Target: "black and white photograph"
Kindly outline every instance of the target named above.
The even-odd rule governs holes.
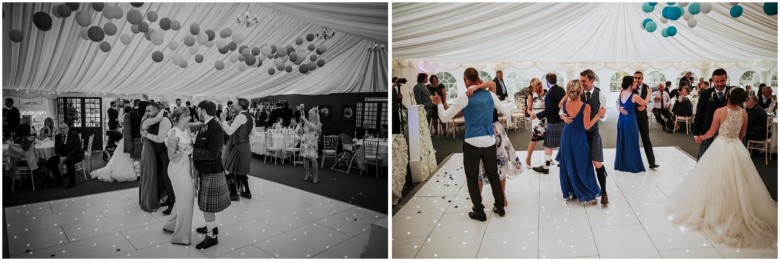
[[[3,94],[3,258],[186,258],[190,259],[213,258],[389,258],[388,189],[389,185],[388,112],[388,3],[165,2],[7,3],[3,3]]]
[[[392,258],[617,258],[621,259],[716,258],[777,258],[778,219],[777,198],[777,87],[778,27],[776,2],[629,2],[417,3],[393,2],[392,7],[392,176]]]

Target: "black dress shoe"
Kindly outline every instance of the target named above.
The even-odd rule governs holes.
[[[75,183],[69,183],[65,188],[65,189],[69,189],[74,187],[75,185]]]
[[[544,168],[543,166],[538,166],[540,167],[534,167],[532,168],[534,171],[539,172],[543,174],[549,174],[549,169]]]
[[[173,233],[174,231],[163,228],[163,231],[166,233]]]
[[[505,211],[504,208],[500,208],[500,209],[496,207],[493,207],[493,212],[498,214],[501,218],[502,217],[505,215]]]
[[[196,249],[205,249],[218,244],[218,239],[216,236],[213,238],[206,236],[204,240],[200,243],[196,245]]]
[[[51,188],[61,186],[63,185],[63,182],[59,181],[61,182],[56,182],[49,184],[48,188],[49,187]]]
[[[166,210],[161,213],[166,216],[171,214],[173,206],[169,206]]]
[[[169,206],[170,204],[170,202],[168,201],[166,201],[162,203],[161,202],[160,206]]]
[[[250,192],[242,192],[241,195],[243,197],[249,199],[253,198],[252,197]]]
[[[200,227],[196,229],[196,232],[203,234],[207,233],[207,228],[205,225],[204,227]],[[216,235],[218,235],[218,227],[215,227],[213,230],[213,234]]]
[[[486,215],[483,211],[479,211],[481,212],[469,212],[468,214],[471,219],[474,219],[483,222],[487,220]]]
[[[650,163],[649,168],[654,169],[655,169],[659,167],[659,165],[655,164],[651,164]]]
[[[232,201],[239,201],[240,199],[238,195],[230,195],[231,202]]]

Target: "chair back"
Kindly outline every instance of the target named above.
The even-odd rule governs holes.
[[[91,158],[92,150],[92,148],[94,137],[96,135],[92,134],[94,135],[90,135],[88,139],[88,143],[87,148],[83,151],[85,152],[85,156],[87,159]]]
[[[271,132],[269,132],[265,134],[266,150],[272,150],[276,149],[273,145],[273,133]]]
[[[774,123],[773,121],[773,117],[772,116],[768,116],[767,118],[766,131],[766,140],[770,141],[772,137],[773,133],[772,132],[772,127]]]
[[[297,144],[296,145],[295,138],[296,138],[295,134],[292,133],[288,133],[284,135],[285,145],[286,147],[284,148],[290,149],[295,148]]]
[[[378,158],[379,152],[378,153],[379,145],[379,140],[377,139],[366,139],[362,142],[364,142],[366,156],[369,156],[373,158]]]
[[[337,150],[338,140],[339,139],[337,135],[326,135],[328,136],[324,136],[323,145],[324,143],[324,149],[327,150]]]
[[[516,107],[520,112],[524,112],[527,105],[525,104],[527,100],[527,96],[525,95],[520,95],[522,96],[518,96],[515,101]]]

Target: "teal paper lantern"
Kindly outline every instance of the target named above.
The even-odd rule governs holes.
[[[649,5],[654,7],[655,6],[657,5],[657,2],[648,2]]]
[[[743,7],[742,7],[739,5],[734,5],[730,10],[730,14],[733,18],[737,18],[741,16],[743,12]]]
[[[669,11],[670,7],[667,6],[663,8],[661,14],[662,12],[662,17],[668,19],[669,15]]]
[[[665,29],[662,29],[661,33],[663,37],[669,37],[668,33],[667,32],[668,28],[663,28]]]
[[[642,4],[642,9],[645,13],[649,13],[653,11],[654,10],[654,6],[649,5],[649,3],[646,3]]]
[[[667,2],[668,7],[669,6],[671,6],[675,5],[675,2]]]
[[[642,24],[642,28],[646,29],[647,24],[651,22],[653,22],[651,18],[647,18],[643,20]]]
[[[688,6],[688,10],[690,14],[695,15],[699,14],[701,11],[701,4],[699,3],[692,3]]]
[[[684,11],[681,7],[677,6],[671,6],[669,10],[669,17],[666,17],[670,20],[674,20],[673,21],[677,20],[681,17],[682,17]]]
[[[766,2],[768,3],[764,3],[763,8],[764,12],[768,15],[773,16],[773,15],[777,15],[777,11],[778,3],[776,2]]]
[[[648,32],[652,33],[653,32],[657,29],[657,25],[656,23],[651,21],[652,22],[647,23],[647,24],[645,28]]]
[[[671,26],[666,29],[667,33],[670,37],[675,36],[677,33],[677,28],[675,26]]]

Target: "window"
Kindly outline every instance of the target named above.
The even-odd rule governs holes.
[[[621,85],[624,77],[630,75],[626,72],[622,71],[617,71],[612,77],[610,81],[610,91],[613,92],[620,92],[622,89]]]
[[[754,71],[747,71],[741,75],[739,82],[739,86],[744,88],[746,85],[750,85],[755,88],[759,86],[760,84],[758,75],[756,75]]]
[[[650,86],[651,89],[656,90],[658,85],[662,83],[665,84],[666,80],[665,75],[662,73],[658,71],[654,71],[647,74],[645,75],[644,80],[643,82]]]
[[[488,82],[493,81],[493,76],[492,76],[488,73],[484,71],[479,71],[479,78],[484,82]]]
[[[357,103],[356,106],[356,122],[355,120],[356,127],[360,127],[362,126],[363,118],[363,103]]]
[[[357,112],[355,124],[356,127],[362,127],[363,122],[367,122],[370,129],[378,129],[380,123],[385,125],[387,121],[387,107],[386,102],[378,102],[372,101],[370,102],[360,102],[356,104]]]
[[[505,78],[505,82],[509,96],[513,96],[514,94],[518,92],[522,89],[528,87],[530,83],[530,79],[524,74],[520,72],[512,72]]]
[[[770,82],[770,86],[772,87],[773,91],[773,93],[777,93],[778,91],[777,79],[777,75],[773,75]]]
[[[440,83],[444,85],[447,93],[447,95],[446,99],[448,103],[456,98],[458,93],[456,78],[451,74],[446,72],[441,72],[436,74],[440,81]]]
[[[559,73],[555,72],[557,80],[557,84],[565,89],[566,85],[566,82],[563,76]],[[543,88],[547,89],[546,80],[546,76],[547,74],[545,73],[539,78],[542,83],[543,87]]]

